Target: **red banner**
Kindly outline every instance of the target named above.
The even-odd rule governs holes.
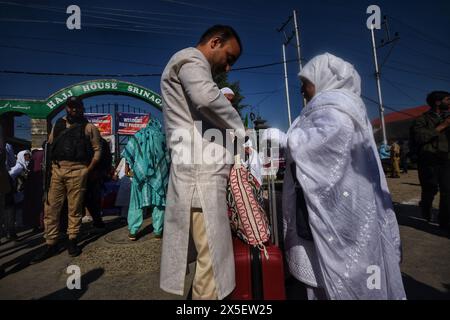
[[[90,122],[94,124],[99,130],[102,136],[107,135],[111,135],[112,133],[112,115],[108,114],[100,114],[93,113],[89,114],[85,114],[85,116],[88,120]]]
[[[146,127],[150,119],[150,114],[122,113],[117,113],[118,119],[118,134],[125,135],[134,135],[140,130]]]

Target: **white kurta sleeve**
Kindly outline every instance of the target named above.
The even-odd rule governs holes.
[[[181,66],[178,75],[184,89],[192,103],[204,116],[219,128],[224,129],[232,129],[243,132],[244,128],[242,121],[238,113],[231,104],[221,93],[217,85],[213,80],[209,66],[200,58],[194,56]]]

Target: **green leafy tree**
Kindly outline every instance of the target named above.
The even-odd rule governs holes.
[[[245,98],[245,97],[241,95],[240,83],[238,81],[231,83],[228,80],[227,72],[219,75],[214,79],[220,89],[225,87],[229,87],[235,94],[235,96],[232,102],[232,104],[236,110],[237,110],[241,117],[242,119],[242,113],[243,109],[247,108],[249,105],[243,104],[242,102]]]

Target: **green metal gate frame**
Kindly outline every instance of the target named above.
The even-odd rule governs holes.
[[[148,103],[162,112],[162,100],[160,96],[151,90],[136,84],[113,79],[99,79],[97,80],[91,80],[79,83],[62,89],[53,94],[47,100],[0,99],[0,115],[10,112],[17,112],[25,114],[34,119],[49,119],[53,117],[61,111],[67,98],[71,96],[77,96],[81,98],[85,98],[100,95],[110,94],[115,95],[122,95],[134,97]]]

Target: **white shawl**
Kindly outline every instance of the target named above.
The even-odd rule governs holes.
[[[360,98],[360,77],[352,65],[330,54],[325,54],[312,59],[299,75],[315,84],[316,94],[292,125],[288,133],[288,159],[283,198],[283,210],[286,254],[290,270],[296,278],[312,286],[324,288],[329,299],[406,299],[400,271],[400,240],[398,227],[385,177],[378,156],[373,134],[364,104]],[[292,160],[296,165],[296,176],[304,192],[313,238],[313,243],[297,237],[295,226],[295,195],[290,167]]]

